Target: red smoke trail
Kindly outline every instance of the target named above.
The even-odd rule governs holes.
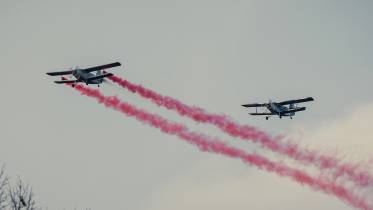
[[[235,122],[226,116],[209,113],[201,108],[187,105],[173,98],[159,94],[154,91],[132,83],[116,76],[113,76],[108,79],[133,92],[136,93],[145,98],[150,100],[157,105],[165,107],[170,110],[176,110],[181,116],[186,116],[198,122],[208,123],[214,125],[231,136],[260,143],[261,146],[278,153],[283,154],[296,160],[308,164],[313,164],[317,166],[321,169],[334,169],[335,171],[334,177],[337,178],[346,175],[351,178],[351,180],[360,186],[366,187],[367,186],[373,185],[373,177],[366,171],[361,171],[361,165],[356,165],[349,163],[345,163],[341,164],[339,160],[335,157],[323,154],[319,154],[318,152],[300,148],[297,144],[281,141],[281,137],[273,138],[265,132],[261,131],[254,127],[246,125],[241,125]]]
[[[107,107],[112,108],[138,120],[159,129],[160,130],[165,133],[175,135],[185,141],[198,147],[201,151],[205,151],[224,155],[229,157],[241,159],[245,163],[256,166],[257,168],[278,174],[280,176],[286,176],[303,185],[308,185],[313,189],[322,191],[328,194],[332,194],[349,204],[355,207],[365,210],[373,210],[373,207],[368,204],[365,200],[357,196],[350,190],[342,186],[338,185],[334,182],[326,179],[312,177],[303,171],[291,168],[282,163],[277,163],[257,154],[249,154],[239,149],[227,145],[215,138],[214,139],[199,133],[189,131],[188,128],[181,124],[171,122],[158,115],[149,113],[134,106],[120,101],[117,97],[107,97],[102,94],[97,89],[93,89],[76,84],[75,89],[84,95],[85,95],[95,98],[98,102],[103,104]]]

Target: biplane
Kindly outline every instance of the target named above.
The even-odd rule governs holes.
[[[256,112],[248,114],[258,116],[266,116],[266,120],[268,120],[270,116],[277,115],[280,119],[283,117],[289,117],[292,119],[296,112],[298,112],[306,110],[306,107],[298,107],[298,104],[315,100],[311,97],[307,97],[307,98],[300,99],[290,100],[279,102],[268,101],[270,102],[268,103],[261,103],[245,104],[241,106],[246,107],[251,107],[256,108]],[[269,112],[258,112],[258,107],[262,107],[266,108]]]
[[[71,75],[75,77],[75,79],[71,79],[69,80],[65,79],[57,81],[55,81],[55,83],[60,84],[69,83],[67,84],[72,84],[73,86],[77,83],[83,82],[84,83],[88,85],[89,84],[95,84],[99,86],[104,80],[105,77],[109,77],[114,75],[112,73],[108,73],[103,71],[105,69],[117,67],[122,65],[118,62],[114,62],[116,63],[112,63],[104,65],[87,68],[83,69],[79,68],[72,69],[67,71],[51,72],[45,73],[48,75],[52,76],[56,76]]]

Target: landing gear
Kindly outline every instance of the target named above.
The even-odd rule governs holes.
[[[75,86],[75,84],[72,84],[73,89]]]
[[[279,118],[282,119],[282,117],[283,116],[279,115]]]
[[[264,118],[267,120],[270,118],[267,116]]]
[[[293,119],[291,116],[290,119]]]
[[[97,86],[100,87],[100,85]]]

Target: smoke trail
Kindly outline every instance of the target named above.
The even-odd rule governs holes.
[[[317,153],[319,152],[300,148],[297,144],[281,141],[281,137],[273,138],[265,132],[261,131],[254,127],[246,125],[241,125],[235,122],[228,117],[223,115],[213,114],[194,106],[187,105],[173,98],[159,94],[154,91],[132,83],[116,76],[113,76],[108,78],[114,82],[134,93],[136,93],[145,98],[150,100],[157,105],[165,107],[170,110],[176,110],[181,116],[186,116],[198,122],[208,123],[214,125],[224,132],[233,137],[238,137],[245,140],[249,140],[259,144],[263,147],[267,148],[273,151],[287,156],[303,163],[315,165],[321,169],[334,169],[335,171],[334,177],[337,178],[345,175],[358,185],[364,187],[373,185],[373,176],[368,172],[363,170],[361,164],[343,163],[333,156]]]
[[[309,185],[312,189],[322,191],[328,194],[332,194],[345,202],[355,207],[365,210],[373,210],[373,207],[368,204],[364,199],[359,197],[345,187],[338,185],[334,182],[326,179],[312,177],[303,171],[291,168],[282,163],[277,163],[257,154],[249,154],[239,149],[227,145],[216,138],[211,138],[200,133],[190,131],[184,125],[168,121],[158,115],[149,113],[134,106],[120,101],[117,97],[106,97],[98,90],[78,85],[74,88],[84,95],[85,95],[95,98],[98,102],[103,104],[107,107],[109,107],[121,112],[142,122],[157,128],[165,133],[178,136],[181,139],[198,147],[202,151],[210,152],[224,155],[233,158],[237,158],[248,164],[253,165],[260,169],[275,173],[280,176],[288,177],[297,182],[303,185]]]

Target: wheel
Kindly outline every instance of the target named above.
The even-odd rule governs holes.
[[[270,117],[266,116],[266,120],[270,119],[268,118]]]

